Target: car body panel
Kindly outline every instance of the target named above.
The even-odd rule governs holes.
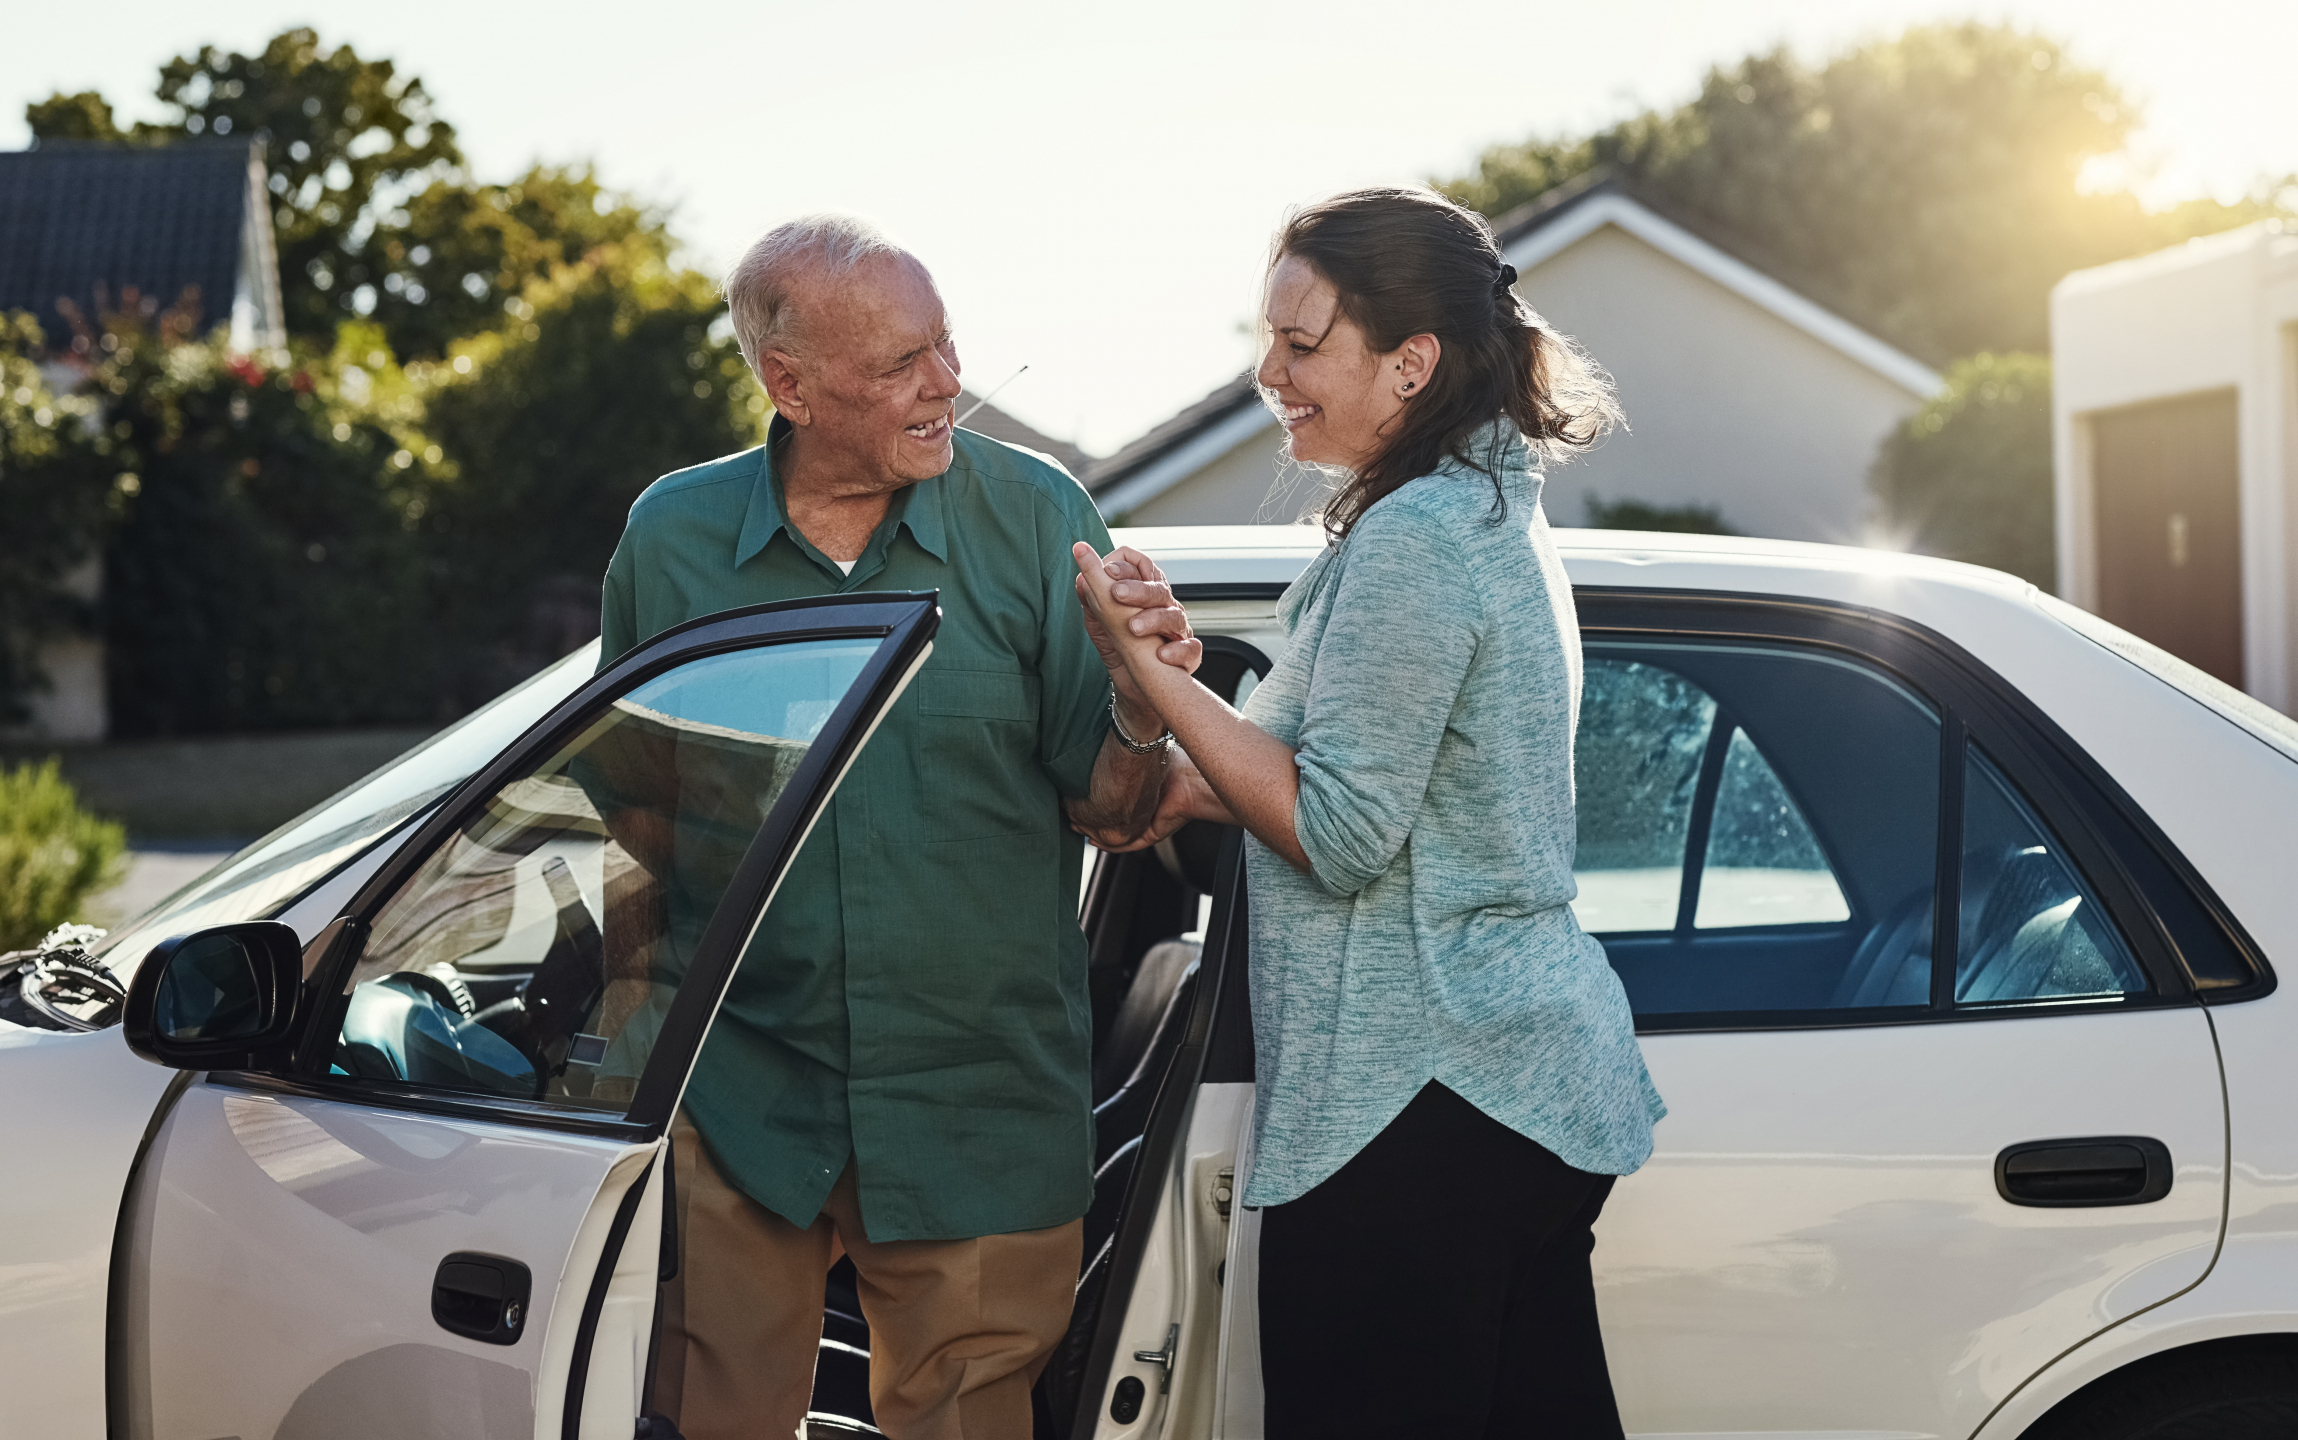
[[[2200,1280],[2217,1248],[2224,1171],[2222,1110],[2207,1021],[2199,1006],[2109,1014],[1848,1028],[1645,1035],[1643,1050],[1670,1113],[1659,1125],[1652,1161],[1616,1188],[1599,1224],[1594,1273],[1616,1388],[1631,1433],[1893,1430],[1936,1435],[1967,1435],[2018,1384],[2072,1344]],[[2103,1134],[2151,1135],[2170,1146],[2177,1172],[2171,1195],[2150,1205],[2081,1209],[2013,1207],[1996,1194],[1995,1154],[2018,1141]]]
[[[0,1024],[0,1155],[8,1156],[0,1186],[0,1389],[11,1432],[67,1440],[101,1440],[105,1436],[107,1291],[120,1206],[137,1152],[172,1074],[132,1055],[117,1028],[84,1035],[35,1030]]]
[[[528,1440],[544,1400],[562,1389],[591,1269],[564,1242],[598,1209],[622,1163],[655,1147],[195,1083],[175,1105],[146,1164],[165,1183],[142,1189],[127,1246],[132,1276],[122,1327],[130,1416],[150,1427],[130,1431],[149,1440],[204,1440],[224,1433],[321,1440],[342,1434],[468,1434],[485,1440]],[[472,1251],[532,1262],[533,1302],[522,1345],[498,1346],[449,1334],[430,1319],[433,1272],[450,1252]],[[545,1382],[554,1357],[561,1377],[556,1391]]]

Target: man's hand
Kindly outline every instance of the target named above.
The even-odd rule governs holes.
[[[1224,824],[1236,822],[1186,753],[1175,747],[1171,755],[1155,811],[1146,828],[1134,835],[1112,828],[1093,828],[1073,821],[1072,827],[1096,848],[1111,853],[1124,853],[1153,847],[1193,819],[1205,819]]]

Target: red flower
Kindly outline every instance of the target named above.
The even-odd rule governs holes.
[[[244,384],[251,387],[261,386],[265,378],[265,372],[252,359],[243,356],[234,358],[228,362],[228,368]]]

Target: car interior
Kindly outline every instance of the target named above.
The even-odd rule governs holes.
[[[1157,1091],[1180,1043],[1197,988],[1205,918],[1218,883],[1226,827],[1194,822],[1151,850],[1087,858],[1090,875],[1083,902],[1094,1035],[1093,1085],[1096,1149],[1093,1200],[1084,1221],[1082,1274],[1070,1331],[1049,1362],[1034,1397],[1038,1437],[1065,1436],[1075,1409],[1119,1223]],[[829,1275],[809,1434],[817,1439],[872,1433],[867,1379],[869,1331],[861,1312],[852,1264],[842,1259]],[[1211,642],[1197,678],[1232,703],[1264,660],[1247,646],[1224,647]]]

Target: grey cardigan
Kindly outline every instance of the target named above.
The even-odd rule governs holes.
[[[1245,706],[1245,715],[1298,751],[1297,835],[1314,871],[1305,875],[1256,841],[1248,843],[1257,1086],[1255,1152],[1244,1203],[1269,1206],[1297,1198],[1339,1170],[1433,1078],[1582,1171],[1626,1175],[1647,1159],[1663,1105],[1643,1065],[1624,993],[1600,946],[1575,924],[1573,743],[1582,678],[1573,597],[1538,502],[1542,481],[1516,428],[1500,421],[1479,434],[1474,451],[1497,466],[1508,503],[1496,523],[1492,482],[1452,460],[1385,497],[1304,572],[1280,605],[1290,645]]]

